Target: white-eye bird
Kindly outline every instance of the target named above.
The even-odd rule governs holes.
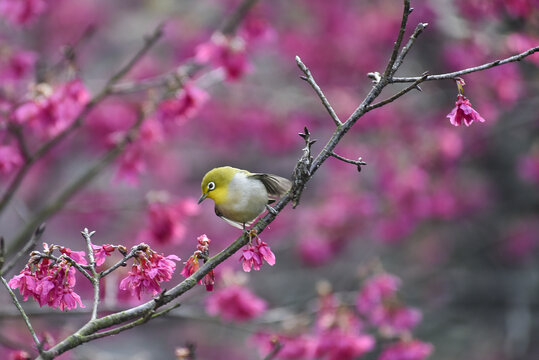
[[[245,226],[250,226],[257,217],[267,208],[271,210],[268,204],[289,191],[291,187],[291,182],[287,179],[275,175],[263,173],[252,173],[248,171],[235,168],[228,166],[211,169],[203,178],[201,185],[202,195],[198,202],[199,204],[207,198],[213,199],[215,206],[215,213],[231,225],[245,230]]]

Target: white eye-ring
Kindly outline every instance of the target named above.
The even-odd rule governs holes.
[[[209,182],[207,186],[208,190],[211,191],[215,189],[215,183],[213,182]]]

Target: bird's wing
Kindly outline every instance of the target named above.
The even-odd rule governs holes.
[[[288,179],[278,176],[270,174],[260,173],[254,173],[248,176],[260,180],[264,185],[268,193],[267,195],[280,197],[289,191],[292,185],[292,184]]]

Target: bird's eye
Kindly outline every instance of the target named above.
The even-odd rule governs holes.
[[[215,189],[215,187],[216,187],[214,182],[209,182],[207,186],[208,190],[211,191]]]

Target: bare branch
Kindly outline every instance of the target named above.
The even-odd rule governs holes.
[[[412,84],[394,95],[389,98],[367,107],[367,111],[369,111],[374,109],[385,105],[395,100],[404,95],[410,91],[414,89],[419,89],[418,85],[422,82],[428,77],[427,73],[424,73],[421,77]]]
[[[35,246],[41,237],[45,229],[45,223],[42,223],[34,232],[30,239],[26,244],[16,255],[12,256],[10,262],[2,270],[2,274],[8,274],[16,264],[21,257],[27,255]]]
[[[310,71],[301,60],[299,56],[296,56],[296,62],[298,66],[306,76],[301,78],[308,82],[312,87],[315,91],[333,120],[336,126],[339,127],[343,124],[342,123],[336,114],[329,102],[316,82],[313,77]]]
[[[96,269],[96,264],[92,245],[91,238],[95,231],[90,232],[86,227],[81,233],[86,242],[87,246],[88,255],[91,275],[91,281],[93,286],[94,294],[94,300],[92,308],[91,320],[97,319],[97,311],[99,303],[100,297],[99,275]]]
[[[367,165],[367,163],[363,161],[361,157],[358,158],[358,160],[352,160],[339,155],[332,151],[332,152],[329,154],[335,158],[347,163],[352,164],[357,166],[359,172],[360,170],[361,172],[361,166]]]
[[[42,345],[37,336],[31,324],[29,319],[17,298],[15,294],[10,287],[8,283],[3,276],[0,276],[1,280],[3,284],[6,288],[10,295],[14,303],[21,315],[33,339],[40,354],[44,353]]]
[[[135,256],[136,253],[144,248],[148,247],[147,246],[146,244],[138,244],[140,245],[133,246],[129,253],[126,254],[123,259],[119,261],[115,264],[109,268],[103,271],[99,274],[99,277],[102,278],[106,276],[115,270],[120,267],[126,266],[126,261]]]
[[[424,81],[440,80],[447,79],[453,79],[460,76],[471,73],[488,69],[494,67],[512,62],[520,61],[526,57],[531,55],[539,51],[539,45],[526,51],[512,56],[504,59],[498,60],[474,67],[469,68],[449,73],[433,75],[430,75],[425,78]],[[422,77],[394,77],[388,80],[391,83],[397,83],[412,82],[416,81]]]
[[[383,77],[387,79],[392,76],[395,71],[394,67],[405,32],[409,14],[414,10],[410,8],[410,0],[404,0],[403,13],[399,33],[396,41],[394,44],[393,50],[389,61],[384,72]]]
[[[238,27],[246,16],[250,10],[259,0],[246,0],[238,6],[233,14],[227,18],[220,30],[220,32],[226,35],[231,35],[235,33]]]
[[[395,62],[393,65],[393,68],[392,73],[394,74],[398,69],[402,63],[402,62],[413,45],[418,36],[419,36],[428,25],[428,23],[419,23],[416,27],[413,33],[410,37],[406,45],[402,48],[400,53]]]

